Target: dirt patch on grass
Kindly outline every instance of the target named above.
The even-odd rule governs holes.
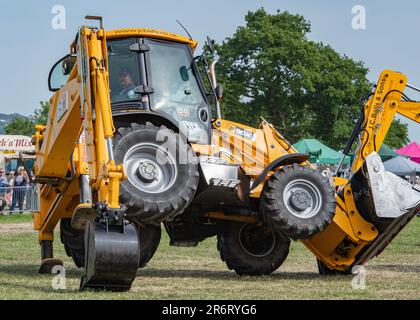
[[[33,223],[15,223],[17,224],[11,223],[13,224],[0,224],[0,233],[9,233],[22,232],[26,232],[33,231]]]

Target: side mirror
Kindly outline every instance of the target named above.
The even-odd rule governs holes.
[[[71,72],[76,62],[76,57],[70,55],[63,60],[62,65],[62,69],[63,75],[70,75]]]
[[[72,69],[76,62],[76,57],[69,54],[64,57],[55,63],[50,72],[48,78],[48,87],[51,92],[55,92],[59,90],[66,84]]]
[[[189,78],[188,69],[184,66],[183,65],[180,69],[180,73],[181,79],[185,82],[189,81]]]
[[[219,84],[215,89],[215,92],[218,100],[220,101],[223,97],[224,90],[223,86]]]

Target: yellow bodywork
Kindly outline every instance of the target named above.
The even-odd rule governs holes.
[[[107,38],[110,39],[130,37],[139,37],[152,38],[166,40],[175,42],[188,44],[192,50],[195,50],[198,44],[198,42],[194,40],[172,33],[165,31],[152,29],[140,28],[126,28],[128,29],[123,29],[108,31],[106,33]]]
[[[210,146],[192,145],[194,152],[206,156],[214,156],[219,157],[234,165],[240,165],[245,174],[254,180],[259,176],[270,163],[283,156],[290,154],[299,153],[273,126],[263,119],[259,128],[257,129],[241,124],[222,119],[218,119],[213,122],[213,127],[212,142]],[[260,184],[256,189],[252,190],[250,197],[259,198],[264,184]],[[312,166],[308,161],[301,165]]]

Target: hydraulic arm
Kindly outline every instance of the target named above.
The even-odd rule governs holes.
[[[38,126],[34,138],[36,145],[36,160],[35,171],[36,181],[40,184],[41,206],[40,212],[35,214],[35,227],[39,232],[39,240],[41,244],[42,258],[41,272],[50,272],[53,265],[61,263],[53,258],[52,245],[55,228],[60,219],[71,219],[71,224],[74,229],[85,230],[85,263],[86,275],[82,278],[81,288],[107,288],[115,290],[128,290],[136,274],[139,251],[137,232],[124,218],[124,209],[119,203],[119,185],[125,178],[124,168],[113,159],[112,138],[115,130],[111,113],[108,74],[107,49],[105,33],[102,27],[97,29],[84,26],[80,28],[76,40],[71,46],[72,58],[77,58],[66,85],[59,90],[51,99],[51,109],[46,127]]]
[[[418,123],[420,122],[420,103],[410,100],[404,93],[405,87],[416,88],[407,84],[407,78],[403,74],[389,70],[385,70],[380,77],[375,90],[364,106],[362,114],[345,148],[343,158],[348,155],[355,141],[359,139],[351,169],[349,179],[335,177],[337,207],[336,214],[332,224],[323,232],[304,243],[318,258],[324,270],[350,271],[353,266],[365,264],[371,259],[381,253],[392,240],[416,214],[420,208],[420,190],[416,190],[412,185],[400,178],[386,171],[377,153],[381,147],[396,114],[398,113]]]

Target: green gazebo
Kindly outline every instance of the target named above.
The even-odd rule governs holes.
[[[316,164],[337,165],[340,161],[342,157],[342,154],[323,144],[319,141],[315,139],[304,139],[293,145],[296,150],[301,153],[306,153],[310,155],[309,162]],[[344,162],[345,165],[350,165],[351,161],[351,157],[347,156]]]
[[[400,156],[393,150],[389,147],[386,145],[384,143],[378,153],[384,163],[385,162],[398,157]]]

